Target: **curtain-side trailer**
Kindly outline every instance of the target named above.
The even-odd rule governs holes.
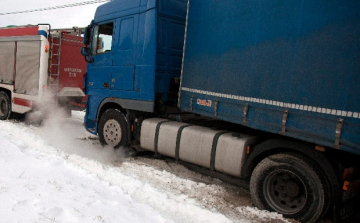
[[[306,0],[302,1],[231,0],[227,1],[167,0],[122,0],[110,2],[98,7],[93,21],[86,29],[82,53],[88,62],[84,83],[87,96],[85,126],[88,131],[99,136],[101,143],[115,146],[140,146],[144,149],[173,158],[214,176],[239,184],[245,180],[248,184],[254,205],[303,222],[314,222],[331,211],[339,222],[358,210],[354,203],[359,196],[360,126],[360,101],[357,94],[360,84],[360,2],[355,0],[345,1]]]

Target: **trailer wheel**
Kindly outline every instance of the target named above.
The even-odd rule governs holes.
[[[261,161],[255,168],[252,174],[250,182],[250,192],[254,205],[261,209],[279,212],[288,218],[292,218],[302,222],[313,222],[320,218],[327,208],[329,197],[329,190],[324,181],[321,174],[317,169],[315,164],[306,157],[296,154],[275,154]]]
[[[0,120],[5,120],[9,118],[11,114],[11,102],[8,95],[3,91],[0,91]]]
[[[108,109],[108,110],[104,112],[100,119],[99,124],[99,135],[100,141],[103,145],[107,144],[112,146],[115,148],[117,148],[121,146],[127,146],[128,142],[128,132],[127,123],[125,117],[123,113],[117,109]]]

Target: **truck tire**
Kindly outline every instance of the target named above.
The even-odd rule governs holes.
[[[99,131],[98,131],[101,144],[106,145],[106,144],[115,147],[113,148],[117,148],[121,146],[127,146],[128,144],[128,132],[127,123],[124,115],[120,110],[116,109],[107,109],[103,114],[100,119],[99,124]]]
[[[296,154],[290,154],[284,153],[270,156],[262,160],[255,168],[252,174],[250,182],[250,193],[254,205],[261,209],[279,212],[288,218],[292,218],[302,222],[313,222],[320,218],[327,210],[329,199],[329,184],[321,177],[323,176],[315,164],[307,157]]]
[[[9,118],[11,114],[11,102],[8,95],[4,91],[0,91],[0,120],[5,120]]]

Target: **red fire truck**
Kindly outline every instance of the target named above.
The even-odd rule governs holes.
[[[11,113],[18,113],[23,114],[36,108],[39,103],[49,99],[50,101],[58,104],[64,107],[68,110],[76,109],[77,110],[84,109],[83,76],[86,69],[86,63],[80,54],[80,49],[83,45],[81,36],[82,29],[63,29],[51,30],[49,25],[40,25],[0,28],[0,120],[6,119],[10,117]]]

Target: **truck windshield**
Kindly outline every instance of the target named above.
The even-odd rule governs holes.
[[[92,55],[95,55],[110,52],[112,47],[113,24],[114,23],[111,23],[113,22],[109,23],[98,25],[94,27],[92,47]]]

